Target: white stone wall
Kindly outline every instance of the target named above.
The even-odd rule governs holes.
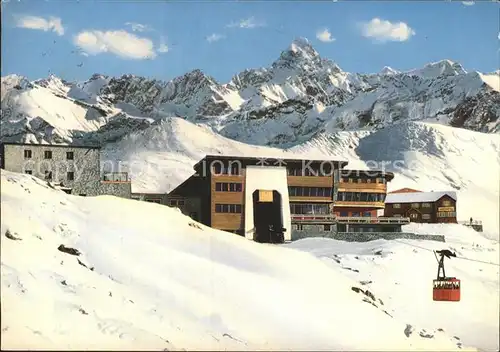
[[[284,234],[285,241],[291,241],[291,220],[288,188],[286,167],[258,166],[246,166],[245,191],[245,222],[244,233],[246,238],[253,240],[254,232],[254,223],[253,194],[255,190],[274,190],[280,193],[282,202],[282,212],[283,226],[286,230]]]
[[[25,173],[29,169],[33,175],[45,181],[45,171],[52,171],[52,183],[57,184],[62,183],[64,187],[68,187],[72,189],[72,194],[76,195],[95,196],[104,194],[117,196],[126,198],[130,198],[131,188],[130,183],[116,184],[101,184],[100,161],[100,150],[96,148],[92,148],[65,146],[29,144],[23,145],[19,144],[3,144],[3,154],[4,169],[12,172]],[[45,151],[52,151],[52,159],[45,159]],[[31,150],[31,158],[25,158],[25,150]],[[67,160],[67,152],[73,152],[73,160]],[[68,172],[73,172],[74,178],[73,180],[68,179]]]

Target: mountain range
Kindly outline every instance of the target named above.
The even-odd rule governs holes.
[[[221,84],[197,69],[167,82],[129,75],[111,77],[95,74],[88,81],[71,83],[55,76],[33,81],[18,75],[2,76],[0,141],[20,141],[30,143],[96,144],[102,145],[101,160],[104,168],[110,165],[117,171],[127,171],[132,178],[132,192],[169,192],[193,173],[193,165],[207,154],[212,154],[348,160],[350,169],[381,169],[394,172],[396,176],[388,186],[389,190],[406,187],[427,191],[438,190],[455,190],[460,200],[457,212],[459,219],[478,219],[498,237],[500,145],[500,94],[498,73],[466,72],[459,64],[446,60],[430,64],[420,69],[402,73],[387,67],[377,74],[368,75],[343,72],[334,62],[320,57],[307,40],[299,38],[268,68],[246,70],[234,76],[228,84]]]
[[[205,125],[220,135],[246,143],[282,147],[288,147],[306,142],[320,133],[347,130],[376,130],[403,121],[427,121],[489,133],[499,132],[500,100],[500,87],[499,71],[492,73],[468,72],[458,63],[446,60],[428,64],[421,68],[402,73],[387,66],[378,74],[361,74],[345,72],[333,61],[321,57],[306,38],[297,38],[268,68],[248,69],[235,75],[228,83],[223,84],[198,69],[168,81],[164,81],[131,75],[112,77],[96,74],[84,82],[68,82],[53,75],[47,78],[31,81],[20,75],[2,76],[1,115],[2,128],[0,138],[4,141],[26,141],[54,143],[107,143],[117,141],[131,133],[161,122],[164,118],[179,117],[197,124]]]

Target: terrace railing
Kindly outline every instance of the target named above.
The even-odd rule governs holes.
[[[404,217],[337,217],[337,222],[342,223],[352,223],[373,224],[409,224],[411,219]]]
[[[105,172],[107,173],[103,173],[102,180],[102,182],[130,182],[130,180],[127,172]]]
[[[292,220],[299,221],[333,221],[336,219],[335,215],[331,214],[291,214],[291,216]]]
[[[339,223],[349,223],[372,224],[410,224],[410,219],[406,217],[339,217],[332,214],[291,214],[292,221],[335,221]]]

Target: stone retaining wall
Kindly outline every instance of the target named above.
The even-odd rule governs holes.
[[[443,235],[418,234],[403,232],[380,233],[374,232],[348,232],[338,233],[333,231],[327,232],[316,232],[292,230],[292,241],[298,240],[304,238],[322,237],[351,242],[366,242],[381,239],[389,240],[398,239],[406,239],[425,240],[445,242],[445,239]]]

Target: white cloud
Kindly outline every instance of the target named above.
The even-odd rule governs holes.
[[[316,34],[316,38],[321,41],[324,42],[331,42],[335,41],[335,38],[333,38],[331,33],[327,28],[323,28],[325,29],[318,30]]]
[[[21,16],[17,18],[16,25],[17,27],[22,28],[38,30],[47,31],[53,31],[60,36],[64,35],[64,28],[62,24],[61,19],[56,17],[50,17],[46,19],[42,17],[32,16]]]
[[[408,40],[412,36],[417,33],[404,22],[392,23],[389,21],[378,18],[373,18],[372,20],[361,25],[362,29],[362,35],[368,38],[372,38],[380,42],[393,41],[398,41],[402,42]]]
[[[475,4],[475,2],[473,1],[462,1],[462,4],[467,6],[471,6]]]
[[[96,30],[90,30],[78,33],[74,38],[74,44],[79,47],[87,53],[91,55],[95,55],[103,53],[110,53],[126,59],[151,59],[156,57],[153,42],[147,38],[142,38],[123,30],[109,31],[104,32]]]
[[[206,40],[210,43],[218,41],[226,37],[225,36],[220,34],[219,34],[214,33],[206,37]]]
[[[140,32],[151,31],[152,29],[153,28],[148,25],[132,22],[126,22],[125,25],[130,26],[133,32]]]
[[[250,29],[258,27],[262,27],[266,25],[262,22],[258,22],[253,16],[246,19],[243,19],[237,22],[233,22],[226,26],[229,27],[234,27],[246,29]]]

